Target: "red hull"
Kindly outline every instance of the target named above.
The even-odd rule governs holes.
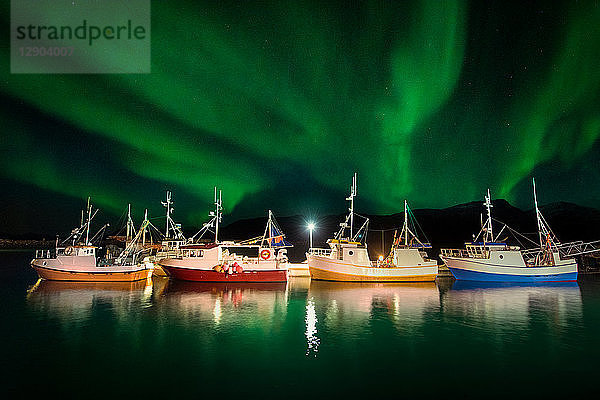
[[[287,270],[251,270],[230,274],[222,273],[211,270],[207,270],[186,268],[180,268],[171,266],[161,265],[161,266],[171,278],[179,280],[202,282],[287,282]]]

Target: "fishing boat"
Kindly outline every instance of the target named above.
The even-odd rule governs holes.
[[[438,273],[438,266],[436,260],[429,259],[426,250],[431,248],[431,244],[427,242],[422,242],[416,235],[418,224],[405,199],[404,204],[404,223],[399,236],[395,234],[390,251],[387,257],[379,262],[379,266],[393,268],[397,275],[407,281],[434,281]]]
[[[491,211],[492,207],[490,191],[488,189],[484,204],[487,211],[487,220],[478,234],[472,242],[465,243],[465,249],[442,249],[440,257],[457,280],[504,282],[538,282],[561,281],[576,281],[578,272],[576,260],[562,251],[560,243],[546,222],[538,207],[535,180],[533,180],[534,201],[538,227],[538,233],[539,243],[537,247],[529,250],[523,250],[518,246],[511,246],[498,239],[506,226],[495,236],[493,232],[492,217]]]
[[[218,241],[219,225],[222,218],[222,201],[221,192],[215,188],[215,210],[210,212],[211,220],[195,235],[188,239],[188,244],[180,245],[176,250],[175,255],[162,259],[158,263],[171,278],[188,281],[215,282],[287,282],[287,273],[288,261],[286,248],[291,246],[275,220],[273,213],[269,210],[267,223],[263,236],[240,242],[226,241]],[[201,242],[203,236],[209,231],[214,233],[214,241],[209,243]]]
[[[58,240],[54,250],[37,250],[35,258],[31,261],[31,265],[42,279],[64,281],[93,281],[128,282],[146,279],[151,275],[152,269],[146,264],[136,262],[140,253],[136,247],[134,241],[130,242],[125,250],[117,257],[113,259],[109,257],[105,258],[98,257],[98,247],[92,243],[109,224],[105,225],[90,239],[90,226],[91,222],[98,211],[97,209],[92,213],[93,209],[89,197],[85,217],[82,212],[82,221],[80,227],[74,229],[69,237],[59,245]],[[137,236],[143,234],[141,229]]]
[[[166,222],[164,238],[161,243],[156,253],[146,260],[154,265],[153,275],[163,277],[169,276],[167,274],[159,264],[158,261],[175,256],[180,246],[181,246],[187,243],[187,239],[185,237],[181,228],[181,224],[175,223],[171,216],[173,209],[172,193],[167,190],[166,193],[166,201],[161,202],[162,206],[166,208]]]
[[[150,222],[148,216],[148,211],[146,208],[144,219],[142,224],[144,228],[139,231],[140,235],[138,235],[131,214],[131,206],[129,203],[127,211],[126,223],[124,228],[126,232],[126,236],[114,235],[108,237],[109,241],[106,243],[107,253],[105,259],[116,258],[110,255],[120,254],[119,247],[127,247],[130,242],[134,241],[137,253],[144,256],[143,262],[155,268],[153,261],[157,252],[161,250],[162,246],[156,239],[165,237],[157,227]],[[115,252],[115,243],[117,248]]]
[[[418,240],[408,227],[408,214],[406,214],[403,232],[396,240],[386,260],[381,260],[374,265],[370,260],[366,241],[369,219],[354,213],[354,199],[357,194],[357,173],[353,177],[350,195],[345,199],[350,202],[349,213],[335,236],[327,241],[329,249],[317,248],[311,248],[307,254],[308,263],[311,279],[335,281],[353,281],[372,282],[434,281],[437,273],[437,262],[423,258],[422,250],[427,246]],[[363,223],[358,230],[354,231],[354,217],[362,218]]]

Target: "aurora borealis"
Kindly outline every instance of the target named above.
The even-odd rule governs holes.
[[[78,207],[88,195],[107,214],[120,215],[130,201],[135,209],[150,208],[152,215],[163,214],[159,203],[167,187],[174,192],[177,221],[198,226],[206,217],[215,184],[223,190],[225,211],[229,218],[264,215],[270,207],[277,215],[341,213],[353,172],[359,172],[358,211],[365,213],[399,213],[406,197],[414,208],[437,208],[480,199],[489,186],[494,198],[504,198],[522,208],[531,206],[530,178],[535,175],[542,202],[567,201],[599,208],[600,202],[600,3],[596,1],[538,2],[314,2],[276,1],[259,4],[243,2],[152,1],[152,74],[9,74],[9,37],[4,38],[0,120],[2,133],[1,182],[7,195],[1,201],[7,223],[25,232],[41,217],[46,223],[68,215],[67,227],[77,221]],[[3,25],[9,25],[9,4],[1,5]]]

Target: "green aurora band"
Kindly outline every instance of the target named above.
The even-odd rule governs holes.
[[[207,213],[215,184],[223,189],[226,211],[237,216],[263,215],[267,207],[284,214],[301,213],[314,206],[321,212],[342,212],[352,173],[359,171],[360,210],[371,213],[398,213],[405,197],[416,207],[440,207],[480,199],[485,189],[525,207],[529,204],[529,177],[539,175],[546,201],[567,200],[598,207],[600,174],[588,166],[599,161],[597,138],[600,133],[600,68],[596,65],[600,47],[600,7],[594,2],[536,5],[502,2],[485,4],[461,2],[362,2],[354,5],[274,1],[268,7],[242,3],[204,5],[194,1],[165,2],[152,2],[152,73],[143,75],[21,75],[8,73],[9,45],[0,48],[5,62],[2,78],[2,175],[6,180],[77,198],[93,197],[97,205],[118,216],[129,201],[141,208],[158,203],[161,190],[172,187],[178,198],[189,197],[179,217],[184,223],[200,223]],[[2,5],[2,19],[9,23],[9,6]],[[110,64],[113,56],[93,61]]]

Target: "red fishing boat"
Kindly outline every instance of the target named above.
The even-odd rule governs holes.
[[[218,242],[218,231],[222,213],[222,203],[220,190],[218,195],[215,187],[215,211],[210,213],[211,219],[194,237],[190,238],[190,243],[179,246],[174,256],[162,259],[157,263],[171,278],[188,281],[219,282],[287,282],[287,275],[288,261],[286,248],[291,246],[285,237],[274,218],[273,213],[269,210],[267,224],[263,236],[240,242],[224,241]],[[210,231],[213,227],[215,238],[213,243],[202,243],[198,242],[206,232]]]

